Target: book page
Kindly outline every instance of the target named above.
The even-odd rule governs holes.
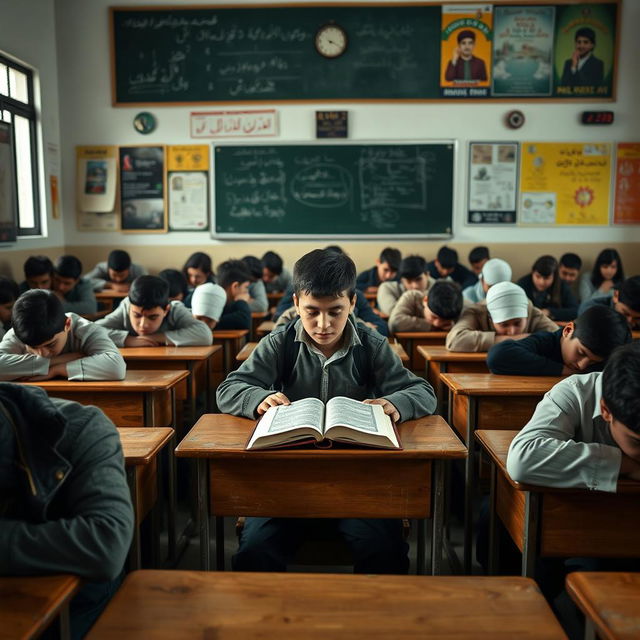
[[[268,434],[278,433],[296,428],[307,427],[313,428],[322,433],[322,426],[324,414],[324,405],[321,400],[314,398],[305,398],[305,399],[293,402],[289,405],[282,405],[270,408],[265,416],[272,410],[275,414],[268,428]]]
[[[382,411],[382,406],[365,404],[359,401],[340,396],[331,399],[327,404],[326,411],[325,430],[337,425],[347,425],[352,428],[361,431],[369,433],[378,433],[374,411],[375,407]]]

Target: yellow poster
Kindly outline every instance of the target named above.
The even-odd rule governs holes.
[[[612,145],[608,143],[558,143],[524,142],[522,146],[521,161],[520,200],[519,220],[521,224],[540,225],[607,225],[609,221],[609,211],[612,163],[611,159]]]
[[[209,171],[209,149],[208,145],[173,145],[167,147],[167,169],[169,172],[176,171]]]

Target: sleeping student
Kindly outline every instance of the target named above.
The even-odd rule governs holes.
[[[616,311],[624,316],[631,329],[640,329],[640,276],[634,276],[629,278],[614,288],[612,296],[604,296],[591,298],[580,305],[579,312],[582,313],[593,306],[606,306],[612,308]]]
[[[615,288],[621,285],[624,280],[624,271],[621,259],[616,249],[604,249],[597,257],[591,273],[586,273],[581,277],[579,287],[580,301],[584,302],[593,298],[612,296]]]
[[[183,267],[183,273],[187,281],[189,292],[184,302],[185,306],[191,308],[191,296],[194,289],[198,286],[207,282],[215,283],[216,281],[213,273],[211,257],[204,252],[195,252],[188,258]]]
[[[227,260],[218,266],[218,283],[226,292],[226,303],[221,316],[216,326],[217,329],[250,329],[252,320],[251,311],[249,304],[249,287],[252,277],[244,263],[240,260]]]
[[[52,290],[62,301],[64,311],[80,314],[94,314],[97,310],[97,303],[91,281],[82,277],[82,264],[77,257],[69,255],[65,255],[57,258],[54,269]]]
[[[30,256],[25,262],[23,267],[25,279],[19,286],[20,294],[30,289],[43,289],[50,290],[52,287],[54,267],[52,262],[48,257],[40,255]]]
[[[111,251],[106,262],[100,262],[89,272],[84,277],[92,282],[94,291],[101,291],[105,289],[123,292],[128,292],[131,284],[138,276],[147,274],[146,269],[139,265],[132,263],[130,256],[127,251],[115,249]]]
[[[218,323],[222,314],[227,301],[227,296],[225,291],[220,285],[211,283],[205,283],[195,288],[192,297],[192,305],[191,312],[196,319],[205,323],[210,329],[214,329]]]
[[[381,253],[374,266],[358,274],[356,284],[358,290],[365,291],[370,288],[376,288],[382,283],[396,278],[400,266],[401,258],[401,252],[397,249],[386,247]]]
[[[167,282],[169,286],[169,301],[177,301],[184,302],[188,294],[188,285],[183,273],[175,269],[168,268],[161,271],[158,275],[159,277]]]
[[[490,259],[490,253],[488,247],[484,246],[477,246],[470,251],[468,255],[468,261],[471,267],[471,271],[477,276],[479,276],[485,263]]]
[[[262,262],[256,256],[248,255],[242,258],[242,261],[252,277],[249,287],[249,297],[248,302],[251,312],[266,312],[269,306],[264,283],[262,279]]]
[[[283,261],[279,254],[272,251],[268,251],[262,256],[261,260],[263,267],[262,271],[263,273],[262,277],[267,293],[278,292],[285,292],[291,284],[291,274],[283,265]]]
[[[427,262],[423,257],[416,255],[410,255],[403,259],[400,264],[398,275],[399,281],[394,280],[381,283],[378,288],[377,297],[377,305],[381,312],[385,314],[390,315],[395,305],[405,291],[416,290],[425,294],[435,282],[435,279],[429,276]]]
[[[463,298],[467,301],[473,303],[478,303],[485,299],[489,288],[497,283],[511,280],[512,272],[510,265],[505,261],[499,258],[495,258],[486,261],[481,271],[478,275],[478,281],[475,285],[465,288],[462,292]]]

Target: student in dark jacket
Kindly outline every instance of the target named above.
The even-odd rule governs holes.
[[[627,279],[620,285],[614,289],[612,296],[596,297],[582,303],[579,309],[581,313],[593,306],[606,306],[612,308],[616,311],[624,316],[631,329],[640,329],[640,276],[634,276]]]
[[[49,290],[52,288],[54,268],[52,261],[46,256],[38,255],[28,257],[23,266],[25,280],[20,284],[19,288],[20,294],[30,289],[44,289]]]
[[[356,282],[356,288],[361,291],[365,291],[370,288],[376,288],[383,282],[396,279],[402,257],[401,251],[387,246],[381,253],[374,266],[358,274]]]
[[[544,314],[556,321],[572,321],[578,316],[578,301],[568,285],[559,277],[557,260],[552,256],[546,255],[537,259],[532,268],[531,273],[519,279],[517,284],[523,288],[528,297],[536,307],[541,309]]]
[[[215,329],[251,329],[252,318],[249,303],[249,287],[252,277],[244,263],[240,260],[229,260],[219,264],[217,276],[218,284],[226,291],[227,302]]]
[[[553,332],[538,332],[520,340],[508,340],[495,344],[488,353],[487,364],[492,373],[506,375],[540,375],[557,376],[601,370],[610,354],[615,348],[631,341],[631,334],[624,317],[607,307],[599,306],[590,309],[563,328]]]
[[[435,279],[450,279],[459,284],[463,290],[467,287],[474,285],[477,281],[477,276],[471,271],[458,262],[458,255],[457,251],[446,246],[444,246],[439,249],[436,259],[427,264],[428,273]]]
[[[82,263],[77,257],[70,255],[59,256],[56,261],[54,269],[52,290],[61,301],[65,312],[73,312],[79,315],[93,314],[97,312],[97,302],[91,281],[82,277]]]

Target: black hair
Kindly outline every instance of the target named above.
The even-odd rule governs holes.
[[[569,269],[573,269],[580,270],[582,266],[582,262],[581,257],[574,253],[564,253],[560,259],[559,264]]]
[[[600,267],[603,265],[608,265],[616,261],[617,263],[617,270],[613,280],[614,284],[618,284],[624,281],[624,270],[620,256],[617,250],[613,248],[608,248],[601,251],[598,255],[594,264],[591,276],[591,282],[596,289],[599,288],[604,280],[600,271]]]
[[[410,255],[403,259],[401,262],[398,274],[400,278],[404,278],[408,280],[413,280],[421,276],[427,272],[427,262],[423,257],[416,255]]]
[[[490,255],[488,247],[484,246],[477,246],[470,251],[468,257],[468,262],[471,264],[490,259]]]
[[[218,266],[217,283],[225,289],[235,282],[241,283],[250,282],[253,280],[252,276],[244,262],[233,258],[222,263]]]
[[[55,263],[54,270],[57,275],[64,278],[71,278],[76,280],[80,278],[82,271],[82,263],[77,257],[70,255],[63,255],[58,258]]]
[[[243,256],[242,261],[252,277],[252,281],[256,281],[262,279],[262,261],[255,256],[248,255],[244,257]]]
[[[64,330],[66,318],[61,301],[53,292],[39,289],[34,289],[25,292],[17,300],[12,311],[12,326],[16,337],[26,345],[31,347],[35,347],[49,341],[58,333]]]
[[[463,299],[461,289],[457,283],[449,281],[441,280],[433,284],[428,293],[427,305],[430,310],[442,319],[451,320],[457,320],[461,313],[463,305]]]
[[[634,276],[627,279],[618,287],[618,301],[624,304],[634,311],[639,312],[640,310],[640,276]]]
[[[547,290],[549,294],[549,306],[554,307],[562,307],[562,290],[561,292],[562,282],[558,275],[558,263],[555,257],[548,255],[543,255],[536,260],[532,267],[532,273],[535,271],[545,278],[553,275],[553,279],[552,283]]]
[[[397,272],[399,269],[402,257],[400,250],[390,247],[386,247],[380,254],[379,259],[380,263],[386,263],[392,270]]]
[[[130,256],[127,251],[121,250],[112,250],[109,254],[108,258],[107,263],[108,268],[118,272],[128,270],[131,265],[131,260]]]
[[[144,310],[148,310],[157,307],[165,308],[169,303],[169,283],[165,280],[157,276],[143,275],[136,278],[131,285],[128,296],[131,304],[140,307]]]
[[[635,433],[640,433],[640,342],[635,342],[618,348],[611,355],[607,362],[602,375],[602,398],[614,418]]]
[[[474,31],[470,30],[463,30],[458,33],[457,38],[457,42],[460,43],[462,39],[468,38],[472,39],[475,43],[476,37],[476,35]]]
[[[0,276],[0,304],[6,304],[15,301],[19,296],[19,288],[15,281],[5,276]]]
[[[52,275],[54,270],[52,261],[46,256],[40,255],[30,256],[25,262],[23,267],[25,276],[27,279],[33,277],[47,274]]]
[[[616,312],[612,307],[601,305],[594,305],[583,312],[575,321],[575,327],[573,337],[579,339],[582,344],[594,354],[599,357],[606,359],[616,347],[626,344],[632,340],[630,329],[624,316]]]
[[[458,262],[458,256],[457,251],[446,246],[442,246],[439,250],[437,254],[437,259],[440,264],[441,268],[447,269],[455,267]]]
[[[188,275],[188,269],[191,268],[202,270],[206,274],[212,274],[212,262],[210,256],[203,252],[195,252],[188,258],[183,267],[183,272],[186,278]]]
[[[582,27],[576,31],[574,38],[574,42],[579,37],[585,37],[589,39],[593,43],[594,47],[596,43],[596,36],[594,30],[588,27]]]
[[[184,274],[176,269],[169,268],[161,271],[157,276],[167,282],[169,286],[169,291],[168,298],[174,298],[181,294],[183,295],[183,299],[187,297],[188,293],[188,284],[184,275]]]
[[[331,251],[335,253],[344,254],[343,250],[340,246],[336,245],[330,245],[325,248],[326,251]]]
[[[281,257],[276,253],[272,251],[267,251],[262,257],[262,262],[264,267],[268,269],[271,273],[277,276],[281,274],[283,269],[283,262]]]
[[[294,292],[298,297],[303,293],[317,298],[326,297],[332,297],[337,298],[345,292],[350,300],[355,296],[356,274],[356,268],[352,259],[345,254],[336,252],[329,248],[313,250],[302,257],[294,264],[293,285]]]

